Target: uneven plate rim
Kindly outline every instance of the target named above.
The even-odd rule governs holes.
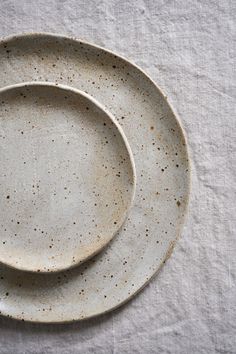
[[[94,313],[86,318],[74,319],[42,321],[40,320],[25,319],[20,317],[15,317],[11,315],[10,317],[20,321],[24,321],[32,323],[53,324],[62,324],[80,321],[85,321],[98,316],[106,314],[120,307],[125,304],[134,297],[158,274],[162,267],[172,254],[175,245],[179,238],[186,220],[189,209],[190,195],[191,195],[192,175],[191,154],[190,154],[186,136],[182,123],[178,115],[175,111],[172,105],[168,100],[167,96],[164,92],[148,74],[131,60],[113,51],[78,37],[58,33],[48,32],[31,32],[27,31],[3,37],[0,40],[2,44],[10,42],[18,38],[31,37],[42,37],[47,36],[55,39],[58,38],[60,39],[71,40],[78,43],[87,45],[122,59],[126,64],[130,65],[142,73],[155,88],[166,102],[170,109],[170,110],[173,115],[182,135],[183,140],[185,144],[186,154],[188,158],[188,168],[186,190],[187,190],[186,197],[185,208],[183,212],[182,220],[177,231],[175,240],[171,242],[161,263],[157,267],[155,271],[146,280],[140,288],[115,306],[112,307],[107,310]],[[10,316],[6,313],[2,312],[1,315],[8,317]]]
[[[38,87],[40,86],[49,88],[51,87],[61,89],[68,92],[73,93],[77,95],[85,98],[89,101],[96,107],[100,109],[110,120],[114,124],[120,135],[129,156],[132,172],[132,192],[128,207],[124,213],[115,231],[111,235],[108,241],[103,241],[99,247],[95,249],[92,253],[87,256],[85,256],[79,261],[70,264],[65,267],[59,267],[51,269],[49,271],[39,267],[34,269],[28,269],[27,267],[21,266],[17,267],[15,264],[8,262],[2,261],[0,256],[0,263],[13,269],[14,269],[30,273],[38,273],[45,274],[56,273],[70,269],[80,265],[93,257],[103,250],[116,235],[119,231],[128,216],[133,204],[135,196],[136,188],[136,171],[134,159],[133,154],[131,149],[127,138],[122,128],[111,113],[99,102],[91,96],[85,92],[67,85],[61,84],[56,84],[52,82],[46,81],[27,81],[29,82],[24,82],[6,86],[0,88],[0,94],[19,88],[29,88],[33,86]]]

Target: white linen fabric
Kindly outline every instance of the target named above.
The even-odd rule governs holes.
[[[165,92],[182,122],[188,139],[192,163],[192,191],[188,217],[182,235],[172,255],[160,272],[144,290],[125,306],[107,315],[87,321],[66,325],[44,325],[24,323],[0,317],[0,354],[40,353],[61,354],[94,353],[98,354],[167,353],[175,354],[236,353],[236,215],[235,210],[236,156],[236,120],[235,111],[236,81],[235,56],[236,2],[232,0],[135,0],[49,0],[0,0],[0,36],[32,31],[44,31],[75,36],[103,46],[125,56],[143,68]]]

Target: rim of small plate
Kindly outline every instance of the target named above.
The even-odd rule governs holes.
[[[85,92],[67,85],[61,84],[57,84],[52,82],[46,81],[29,81],[6,86],[0,88],[0,95],[5,92],[13,90],[19,88],[29,88],[33,86],[38,87],[52,87],[64,90],[86,98],[88,101],[92,102],[94,106],[100,109],[112,122],[115,126],[119,133],[125,145],[125,147],[129,156],[132,172],[132,192],[128,207],[124,213],[118,225],[116,230],[112,234],[108,241],[102,242],[92,253],[87,256],[84,256],[80,261],[70,264],[65,267],[57,267],[49,270],[49,271],[39,267],[30,269],[24,266],[17,266],[13,263],[0,260],[0,264],[3,264],[11,268],[16,270],[21,271],[32,273],[50,274],[68,270],[80,265],[93,257],[103,250],[116,235],[124,223],[129,214],[134,202],[136,189],[136,172],[135,163],[132,151],[127,138],[122,128],[111,113],[99,102],[91,96]]]
[[[19,317],[10,316],[14,319],[34,323],[41,323],[47,325],[51,323],[63,324],[78,321],[85,321],[95,317],[109,313],[125,304],[134,297],[158,274],[162,267],[172,254],[174,247],[180,236],[188,214],[192,183],[192,166],[190,150],[187,142],[187,138],[179,116],[168,99],[166,94],[146,72],[131,60],[126,58],[126,57],[106,48],[83,39],[73,36],[49,32],[31,32],[28,31],[14,34],[0,38],[0,44],[3,43],[9,42],[18,38],[29,37],[42,37],[46,36],[48,37],[69,40],[90,46],[117,57],[122,60],[128,65],[130,65],[143,74],[159,93],[167,103],[173,115],[182,135],[183,140],[185,144],[186,154],[188,158],[187,190],[185,208],[181,222],[176,233],[177,235],[174,241],[169,246],[161,263],[157,267],[155,271],[147,278],[141,287],[131,294],[125,299],[116,305],[103,312],[96,312],[85,318],[75,319],[58,320],[43,321],[39,320],[25,319],[23,317]],[[7,313],[2,313],[3,316],[9,317]]]

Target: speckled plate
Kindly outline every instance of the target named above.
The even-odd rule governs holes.
[[[166,98],[152,80],[139,68],[115,54],[96,46],[77,40],[58,35],[42,34],[27,34],[8,38],[0,43],[0,87],[20,82],[35,80],[48,81],[70,85],[88,93],[104,105],[113,115],[122,127],[131,147],[134,156],[137,178],[135,199],[127,220],[118,234],[109,244],[107,248],[89,261],[76,268],[57,274],[30,274],[26,277],[23,272],[12,270],[5,266],[0,266],[0,309],[2,314],[25,320],[43,322],[63,322],[84,319],[106,312],[119,306],[136,294],[152,277],[171,253],[184,221],[189,195],[189,183],[190,177],[187,147],[181,126]]]
[[[61,271],[81,263],[97,253],[109,242],[122,225],[134,198],[135,176],[133,157],[127,141],[120,127],[108,113],[93,99],[86,94],[65,86],[36,82],[9,86],[0,90],[0,164],[2,172],[0,183],[0,193],[2,197],[0,201],[0,232],[1,236],[0,249],[0,261],[10,266],[23,270],[41,272]]]

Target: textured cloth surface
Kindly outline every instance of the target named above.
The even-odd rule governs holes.
[[[0,36],[29,31],[47,31],[75,36],[103,46],[123,55],[142,67],[164,91],[181,119],[187,135],[192,162],[192,192],[189,213],[182,235],[171,257],[161,271],[145,289],[128,304],[112,313],[89,321],[67,325],[36,325],[0,318],[0,354],[45,353],[55,354],[99,353],[148,353],[194,354],[199,353],[236,353],[236,238],[235,205],[236,161],[235,97],[236,91],[235,50],[236,2],[232,0],[188,0],[118,0],[40,0],[36,1],[20,0],[0,0]]]

